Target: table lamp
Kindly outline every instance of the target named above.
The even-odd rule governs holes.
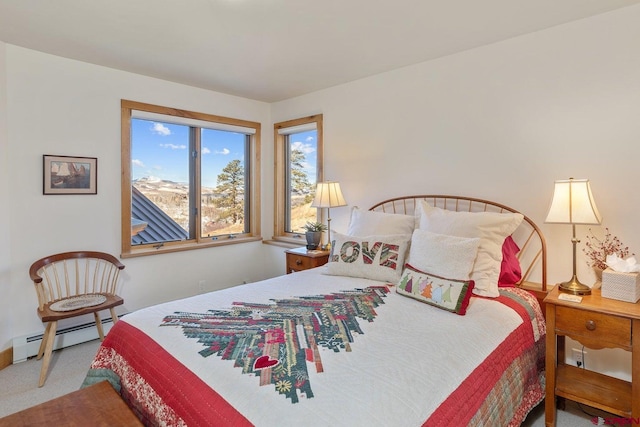
[[[347,204],[343,196],[338,182],[329,181],[317,183],[315,197],[310,207],[327,208],[327,221],[328,243],[325,249],[329,250],[331,245],[331,232],[330,223],[331,219],[330,214],[330,208],[335,207],[346,206]]]
[[[589,182],[587,179],[575,179],[571,178],[568,180],[561,180],[555,181],[554,194],[545,223],[566,224],[571,224],[573,231],[572,244],[573,242],[573,275],[571,280],[559,284],[560,291],[577,295],[587,295],[591,293],[591,288],[578,280],[576,273],[576,245],[581,241],[576,238],[576,224],[583,225],[595,225],[601,223],[601,217],[594,201]]]

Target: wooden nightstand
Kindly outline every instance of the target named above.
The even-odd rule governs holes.
[[[594,290],[591,295],[583,296],[581,303],[574,303],[558,299],[559,292],[557,285],[545,299],[546,307],[547,336],[546,341],[546,382],[545,419],[547,427],[555,427],[556,417],[556,396],[569,399],[581,403],[624,417],[640,419],[640,305],[601,297],[600,289]],[[632,383],[595,372],[565,364],[565,336],[577,341],[586,347],[594,349],[609,348],[620,348],[632,352]]]
[[[324,265],[328,262],[329,252],[327,251],[308,251],[306,248],[302,247],[285,251],[286,255],[286,273],[288,274],[293,272],[300,271]]]

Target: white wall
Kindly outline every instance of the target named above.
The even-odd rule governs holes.
[[[405,194],[463,194],[497,201],[521,210],[540,225],[547,239],[550,284],[571,278],[571,226],[544,224],[555,179],[588,178],[606,225],[640,256],[640,200],[638,167],[640,155],[640,5],[624,9],[350,83],[274,104],[271,112],[274,122],[320,111],[324,114],[325,177],[339,181],[348,204],[368,207],[380,200]],[[349,209],[332,209],[332,229],[346,229]],[[596,280],[579,251],[579,275],[587,284]],[[589,227],[578,226],[578,234],[584,235]]]
[[[9,190],[8,161],[7,119],[6,96],[7,91],[6,78],[6,45],[0,41],[0,289],[5,297],[0,298],[0,351],[5,348],[2,337],[5,331],[11,331],[13,328],[13,319],[10,315],[10,311],[12,293],[9,284],[9,276],[11,267],[10,246],[11,225],[8,206],[11,202]]]
[[[30,263],[43,256],[63,251],[89,248],[120,255],[120,99],[126,99],[260,122],[263,127],[263,146],[270,150],[273,144],[269,108],[267,104],[74,61],[2,43],[0,53],[0,88],[8,88],[0,92],[0,201],[0,281],[3,296],[0,300],[0,350],[10,347],[12,337],[41,330],[43,326],[36,314],[36,295],[27,273]],[[276,253],[283,254],[283,248],[267,248],[258,242],[169,254],[125,259],[124,312],[163,301],[196,294],[199,280],[207,280],[207,288],[211,290],[285,273],[284,257],[278,262]],[[42,196],[42,154],[89,156],[98,158],[98,195]],[[273,174],[270,170],[272,155],[263,155],[263,183],[273,183]],[[267,218],[272,218],[273,205],[267,200],[263,206]],[[264,197],[271,199],[272,185],[263,185]],[[262,225],[270,234],[272,219]]]
[[[124,98],[263,122],[263,236],[270,237],[273,218],[272,173],[266,171],[273,162],[271,123],[318,113],[324,113],[325,178],[339,180],[348,203],[366,208],[378,201],[403,194],[446,193],[469,195],[498,201],[525,212],[543,228],[549,248],[549,282],[567,280],[571,274],[570,226],[543,225],[555,179],[589,178],[606,226],[640,255],[640,236],[636,220],[640,207],[637,169],[640,147],[640,5],[605,14],[269,105],[58,58],[8,45],[4,60],[7,71],[8,168],[0,169],[0,181],[11,181],[8,189],[10,206],[0,206],[0,222],[9,222],[9,227],[0,224],[0,235],[11,233],[11,241],[0,243],[0,253],[8,251],[9,261],[0,260],[0,273],[9,268],[8,285],[14,296],[11,302],[0,301],[0,349],[7,348],[9,338],[40,326],[34,311],[35,297],[25,274],[29,263],[41,255],[82,246],[119,252],[119,152],[119,98]],[[126,260],[128,279],[125,297],[129,309],[192,293],[199,279],[219,277],[220,285],[230,285],[244,281],[246,271],[254,276],[278,274],[281,248],[252,244]],[[41,196],[41,154],[89,155],[99,158],[98,196]],[[332,229],[346,230],[349,208],[332,209]],[[595,280],[581,257],[579,275],[585,281]],[[582,235],[588,227],[578,227]]]
[[[541,226],[549,242],[550,281],[560,281],[571,276],[571,227],[544,224],[555,179],[589,178],[605,225],[640,255],[640,233],[636,215],[640,210],[638,161],[640,157],[640,21],[640,5],[614,12],[361,80],[274,104],[271,112],[274,122],[319,111],[324,114],[325,159],[326,178],[340,181],[347,203],[367,207],[383,199],[404,194],[463,194],[499,201],[523,211]],[[348,208],[332,209],[332,227],[346,228]],[[588,228],[578,226],[578,232],[584,234]]]

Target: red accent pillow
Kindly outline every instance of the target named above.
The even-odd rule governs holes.
[[[499,276],[498,285],[500,287],[509,287],[513,286],[520,281],[522,276],[521,267],[517,255],[519,253],[520,249],[510,235],[503,241],[502,252],[503,258],[501,264],[501,271]]]

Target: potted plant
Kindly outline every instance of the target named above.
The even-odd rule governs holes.
[[[324,224],[319,222],[308,222],[302,227],[305,231],[305,235],[307,242],[307,250],[314,250],[318,248],[320,244],[322,236],[322,232],[326,231],[328,227]]]

